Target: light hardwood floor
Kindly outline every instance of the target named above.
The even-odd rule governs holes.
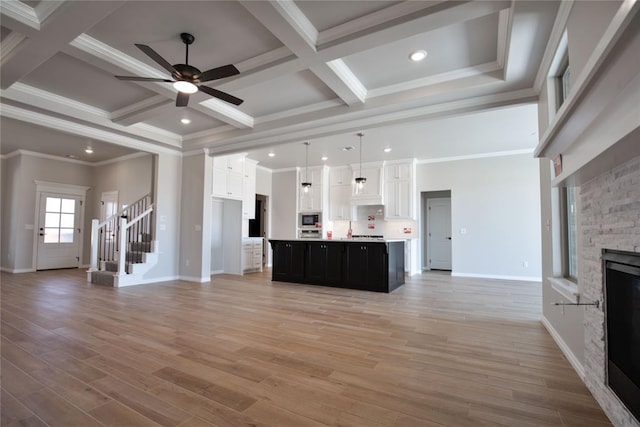
[[[385,294],[271,282],[269,272],[245,276],[215,276],[212,283],[199,284],[178,281],[116,289],[86,284],[84,271],[65,270],[1,276],[2,354],[2,425],[121,426],[167,425],[172,426],[431,426],[528,425],[581,426],[609,425],[606,417],[539,321],[541,300],[540,284],[450,277],[436,272],[417,276],[391,294]]]

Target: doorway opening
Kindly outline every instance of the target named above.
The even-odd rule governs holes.
[[[255,219],[249,219],[249,237],[263,237],[262,260],[263,267],[267,265],[268,243],[267,244],[268,224],[268,196],[259,194],[256,194],[255,213]]]
[[[423,224],[422,225],[423,234],[422,239],[423,245],[422,270],[433,270],[452,271],[452,240],[451,217],[451,190],[445,190],[443,191],[425,192],[421,193],[421,204]]]

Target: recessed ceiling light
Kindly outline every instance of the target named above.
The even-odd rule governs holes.
[[[191,122],[191,120],[187,118],[183,118],[179,121],[181,121],[181,123],[187,125],[185,124],[190,124]]]
[[[419,50],[412,52],[409,56],[409,57],[412,61],[417,62],[421,61],[426,58],[427,54],[428,53],[424,50]]]
[[[386,149],[385,147],[383,151],[386,153],[390,153],[388,152],[392,151],[392,149],[388,147]]]
[[[321,160],[324,161],[328,160],[328,157],[327,156],[323,156],[322,155]]]
[[[269,152],[268,155],[270,157],[275,157],[275,153],[271,152]]]
[[[93,152],[93,151],[92,147],[88,146],[85,150],[85,153],[90,154],[94,153]]]
[[[342,151],[350,151],[354,149],[354,147],[352,146],[344,146],[346,147],[342,147]]]

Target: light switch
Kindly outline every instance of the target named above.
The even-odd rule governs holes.
[[[467,233],[467,229],[465,228],[461,228],[460,230],[460,234],[465,234]]]

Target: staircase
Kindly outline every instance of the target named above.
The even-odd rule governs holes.
[[[91,249],[91,266],[87,273],[87,281],[94,284],[115,287],[129,286],[143,283],[143,275],[158,263],[158,254],[157,241],[153,240],[152,229],[152,220],[153,206],[150,202],[150,196],[147,195],[140,199],[101,223],[97,219],[92,220]]]

